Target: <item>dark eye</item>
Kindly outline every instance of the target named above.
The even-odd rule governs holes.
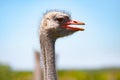
[[[56,20],[61,23],[65,21],[64,18],[57,18]]]

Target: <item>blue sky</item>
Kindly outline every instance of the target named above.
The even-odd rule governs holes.
[[[52,9],[65,10],[69,12],[74,20],[78,20],[82,21],[86,23],[84,32],[78,32],[70,36],[58,39],[56,43],[56,53],[58,57],[57,61],[57,65],[59,69],[68,68],[66,69],[73,68],[98,68],[114,66],[120,66],[120,15],[119,17],[120,11],[119,5],[120,1],[118,0],[66,0],[43,0],[45,1],[39,0],[0,0],[0,62],[3,62],[10,65],[15,69],[19,70],[20,69],[34,69],[34,50],[40,50],[39,45],[39,38],[38,34],[39,24],[43,14],[47,10]]]

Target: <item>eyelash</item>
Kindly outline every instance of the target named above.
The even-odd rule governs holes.
[[[66,20],[63,18],[57,18],[55,19],[59,22],[64,22]]]

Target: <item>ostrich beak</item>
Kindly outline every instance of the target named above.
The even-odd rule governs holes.
[[[71,30],[78,31],[84,31],[84,29],[80,27],[77,26],[80,25],[85,25],[85,23],[83,22],[73,20],[69,20],[71,21],[66,22],[64,26],[63,27]]]

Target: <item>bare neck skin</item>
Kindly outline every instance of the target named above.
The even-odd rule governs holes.
[[[50,35],[44,32],[44,33],[41,32],[40,36],[41,50],[43,58],[44,64],[43,62],[44,66],[43,64],[44,68],[44,80],[57,80],[56,68],[55,63],[55,43],[56,39],[51,37],[50,36]]]

